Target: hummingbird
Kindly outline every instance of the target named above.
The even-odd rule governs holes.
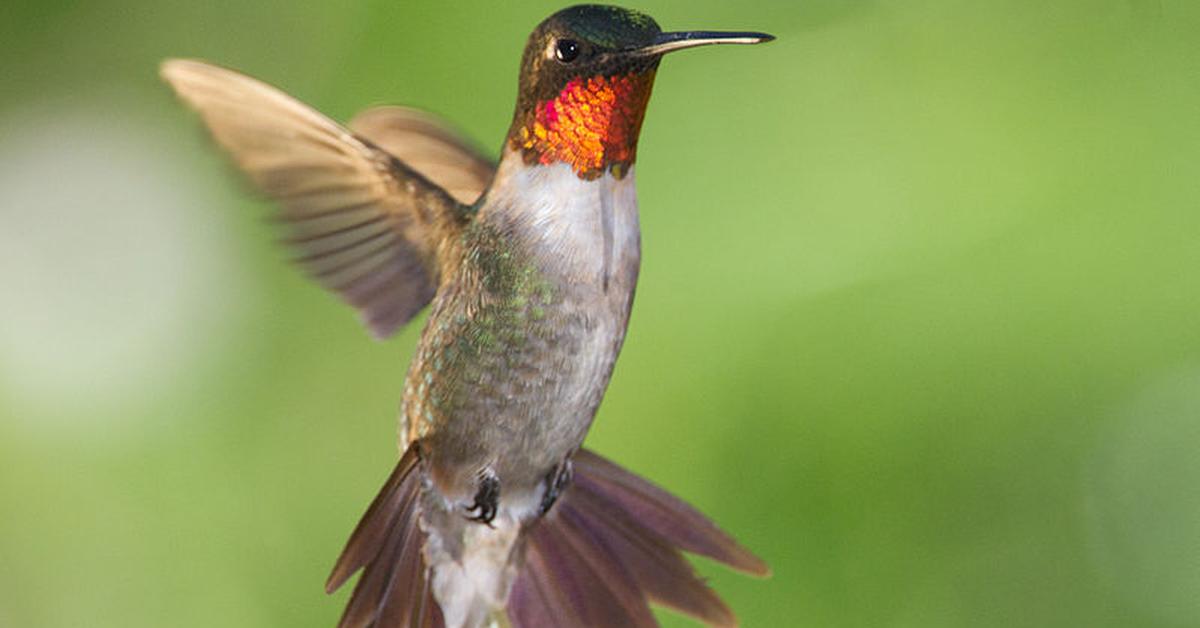
[[[521,62],[516,112],[496,163],[452,127],[429,114],[402,107],[370,108],[342,126],[272,86],[199,60],[169,59],[160,74],[205,123],[216,141],[257,188],[279,204],[279,221],[301,269],[357,310],[369,331],[381,339],[394,333],[428,305],[430,311],[404,383],[399,422],[399,462],[352,534],[325,586],[330,594],[361,570],[339,627],[655,626],[651,602],[712,625],[736,625],[732,611],[697,575],[682,553],[700,554],[752,575],[767,576],[767,565],[685,501],[581,446],[609,382],[627,328],[640,264],[640,233],[634,171],[639,133],[658,66],[667,53],[710,44],[757,44],[774,38],[759,32],[664,32],[650,16],[620,7],[580,4],[542,20],[528,39]]]

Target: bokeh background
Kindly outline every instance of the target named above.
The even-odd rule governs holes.
[[[1186,0],[716,2],[640,2],[667,28],[762,29],[780,36],[768,47],[703,49],[672,56],[663,64],[645,125],[638,167],[646,259],[628,342],[588,444],[694,502],[774,565],[774,577],[758,582],[697,561],[748,626],[1200,626],[1200,4]],[[200,56],[266,79],[341,120],[371,103],[407,103],[436,110],[496,150],[510,120],[518,56],[531,26],[561,5],[547,2],[98,2],[17,0],[0,14],[0,626],[332,626],[346,596],[321,593],[326,571],[395,459],[394,424],[401,383],[420,325],[383,344],[369,340],[350,311],[288,267],[265,219],[270,207],[251,198],[155,74],[164,56]]]

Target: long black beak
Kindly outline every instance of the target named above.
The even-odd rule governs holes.
[[[660,55],[687,48],[716,44],[754,44],[772,41],[774,36],[759,32],[685,31],[687,32],[667,32],[658,34],[652,43],[635,51],[639,55]]]

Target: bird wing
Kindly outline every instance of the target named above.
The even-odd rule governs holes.
[[[320,283],[357,309],[366,325],[376,337],[387,337],[429,303],[439,282],[439,250],[469,219],[469,209],[416,169],[275,88],[242,74],[199,61],[178,59],[164,62],[160,73],[184,101],[199,113],[216,140],[230,155],[235,163],[259,189],[279,203],[287,242],[297,254],[296,262]]]
[[[355,133],[377,145],[446,190],[458,201],[465,204],[473,204],[492,181],[496,167],[495,163],[455,129],[433,115],[410,108],[394,106],[382,106],[365,110],[353,118],[348,125]]]

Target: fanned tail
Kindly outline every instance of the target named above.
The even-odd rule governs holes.
[[[551,511],[528,529],[525,561],[508,600],[508,616],[516,628],[539,628],[545,626],[656,626],[648,603],[661,604],[713,626],[736,626],[736,618],[722,600],[697,576],[681,551],[707,556],[740,571],[759,576],[769,575],[769,567],[688,504],[592,452],[581,450],[574,457],[574,481]]]
[[[419,459],[416,446],[411,446],[406,452],[354,531],[326,584],[326,592],[333,592],[358,570],[364,570],[339,623],[339,628],[387,627],[420,628],[442,628],[444,624],[441,612],[430,591],[428,570],[422,552],[426,536],[419,526],[420,479],[417,470]]]
[[[751,575],[769,575],[767,565],[688,504],[592,452],[581,450],[573,457],[574,479],[545,517],[526,523],[510,558],[520,567],[507,599],[507,616],[512,628],[657,626],[649,604],[660,604],[712,626],[736,626],[734,614],[694,571],[682,552],[703,555]],[[453,623],[472,626],[493,611],[482,606],[466,613],[457,605],[445,616],[431,588],[433,577],[424,550],[428,538],[420,523],[422,489],[417,445],[408,449],[351,536],[325,587],[332,593],[359,570],[363,571],[339,624],[339,628],[443,628],[451,615]],[[461,569],[506,569],[503,559],[495,564],[467,560],[442,576],[475,586],[488,580],[485,573],[465,572]],[[471,528],[486,534],[475,542],[502,531]],[[478,603],[467,598],[455,598],[458,605]]]

